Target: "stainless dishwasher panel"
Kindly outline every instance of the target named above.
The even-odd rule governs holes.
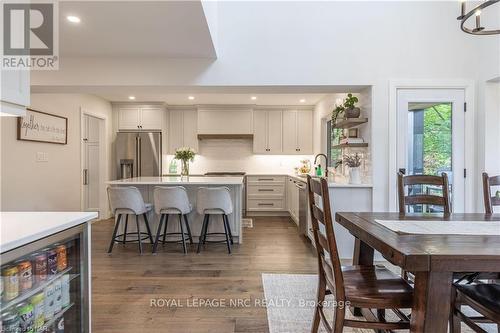
[[[307,237],[308,235],[308,192],[307,183],[302,182],[298,180],[295,184],[299,190],[299,233]]]

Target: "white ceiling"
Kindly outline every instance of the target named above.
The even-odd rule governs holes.
[[[59,11],[59,39],[60,55],[65,56],[114,56],[118,57],[151,56],[164,56],[170,58],[216,58],[216,53],[201,1],[70,1],[60,2]],[[71,23],[65,18],[69,15],[80,17],[81,22],[77,24]]]

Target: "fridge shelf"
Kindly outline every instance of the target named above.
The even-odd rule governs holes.
[[[42,291],[51,283],[59,278],[63,275],[69,273],[72,269],[72,267],[68,267],[68,268],[49,278],[43,283],[18,296],[12,300],[1,304],[0,311],[1,312],[23,301],[28,299],[38,293]],[[70,281],[74,279],[80,275],[78,274],[70,275]]]
[[[45,322],[43,326],[38,330],[34,332],[36,333],[41,333],[48,332],[48,328],[64,315],[64,313],[68,311],[75,303],[70,303],[69,305],[64,308],[59,312],[51,319],[50,320]]]

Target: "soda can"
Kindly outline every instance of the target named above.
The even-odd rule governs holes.
[[[19,292],[22,293],[27,291],[32,288],[33,284],[33,273],[31,261],[24,259],[23,259],[16,262],[17,264],[18,269],[19,273]]]
[[[62,283],[60,277],[53,282],[54,288],[54,312],[55,314],[59,313],[62,309]]]
[[[34,276],[34,280],[35,284],[39,284],[45,282],[47,279],[48,268],[47,265],[47,255],[44,251],[39,253],[35,253],[32,257],[33,258],[32,262],[34,266],[33,272]]]
[[[70,305],[70,287],[69,274],[65,274],[61,277],[62,291],[62,307],[64,308]]]
[[[59,272],[60,272],[66,269],[67,267],[67,254],[66,245],[62,244],[61,244],[56,247],[57,257],[57,268]]]
[[[34,329],[37,331],[43,327],[45,320],[44,300],[45,300],[44,292],[41,292],[31,297],[30,301],[33,306],[34,316]]]
[[[2,276],[4,280],[4,298],[3,296],[4,301],[9,301],[15,298],[19,295],[19,272],[17,266],[7,266],[2,271]]]
[[[15,333],[19,333],[20,331],[20,320],[18,315],[17,312],[11,311],[7,311],[1,315],[2,327],[2,332]]]
[[[49,249],[47,253],[48,273],[50,275],[54,275],[58,273],[57,266],[57,252],[55,248],[51,248],[53,249]]]
[[[44,290],[44,298],[45,296],[44,306],[45,320],[49,320],[53,318],[54,316],[55,289],[53,284],[49,284]]]
[[[18,313],[19,317],[19,321],[21,330],[19,330],[23,333],[33,333],[34,331],[33,325],[34,323],[34,316],[33,305],[30,303],[26,302],[22,302],[16,306],[16,309]]]

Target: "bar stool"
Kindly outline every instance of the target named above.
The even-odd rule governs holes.
[[[197,211],[200,215],[204,214],[204,218],[197,250],[198,254],[201,249],[201,245],[207,242],[218,243],[225,242],[227,245],[228,253],[231,254],[231,244],[233,244],[233,239],[227,215],[233,213],[233,206],[229,188],[225,187],[218,187],[214,188],[199,188],[197,194]],[[224,233],[218,233],[216,232],[208,233],[208,227],[211,215],[221,215],[224,227]],[[225,241],[207,241],[206,239],[208,235],[225,235]]]
[[[142,253],[142,240],[149,239],[152,245],[153,244],[153,240],[147,217],[147,213],[152,210],[152,204],[144,203],[141,193],[136,187],[108,187],[108,197],[112,212],[117,217],[111,241],[109,246],[108,253],[111,253],[115,242],[120,241],[124,244],[128,242],[138,242],[141,255]],[[128,219],[128,215],[135,215],[136,224],[137,228],[137,232],[133,232],[127,233]],[[125,228],[123,233],[117,236],[117,232],[123,215],[125,215]],[[140,232],[139,215],[143,216],[147,231],[147,233]],[[127,235],[137,235],[137,239],[127,241]]]
[[[186,235],[192,245],[193,243],[187,215],[192,211],[192,207],[189,201],[186,189],[181,186],[176,186],[174,187],[154,187],[154,206],[156,214],[160,215],[160,220],[153,249],[153,253],[156,253],[163,222],[165,222],[163,234],[163,244],[167,243],[176,242],[174,243],[182,242],[184,254],[187,254],[186,243]],[[173,232],[167,233],[167,230],[169,215],[178,215],[179,219],[180,232]],[[166,235],[181,235],[181,241],[166,241]],[[186,228],[187,233],[184,231],[183,218]]]

